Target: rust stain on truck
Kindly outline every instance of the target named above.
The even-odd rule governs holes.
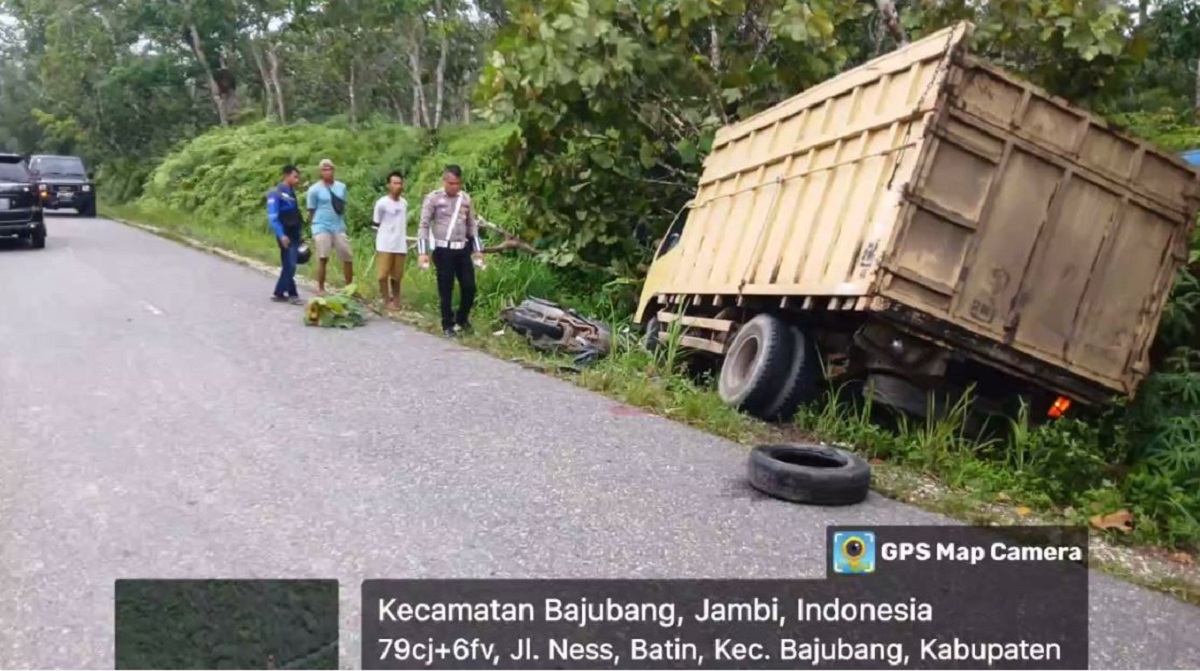
[[[1039,387],[1092,403],[1116,395],[1132,396],[1148,371],[1148,354],[1177,269],[1186,261],[1187,243],[1200,203],[1198,174],[1179,158],[1111,128],[1106,122],[967,53],[972,24],[959,23],[827,81],[718,133],[687,216],[669,233],[648,275],[637,320],[683,318],[693,345],[705,330],[694,320],[720,318],[736,325],[765,312],[811,330],[819,341],[832,331],[878,323],[930,347],[938,347]],[[724,340],[703,347],[723,354]],[[834,323],[829,311],[843,313]]]

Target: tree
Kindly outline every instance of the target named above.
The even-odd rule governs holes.
[[[986,0],[971,2],[964,0],[915,0],[903,9],[903,23],[910,33],[918,36],[930,33],[959,20],[971,20],[976,26],[972,47],[974,52],[1007,69],[1023,75],[1054,93],[1079,103],[1099,106],[1123,89],[1147,51],[1145,36],[1135,31],[1131,9],[1109,0]]]

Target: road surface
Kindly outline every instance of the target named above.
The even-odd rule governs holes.
[[[365,578],[442,577],[608,577],[810,578],[824,575],[825,525],[949,523],[947,519],[873,495],[864,505],[839,509],[808,508],[765,499],[745,488],[743,448],[660,418],[619,413],[616,402],[408,328],[380,322],[352,331],[303,328],[298,307],[267,302],[272,281],[255,271],[119,224],[99,219],[53,218],[47,250],[0,247],[0,652],[0,668],[112,668],[113,579],[157,577],[337,577],[341,582],[341,665],[359,668],[359,582]],[[1097,574],[1091,586],[1091,664],[1109,668],[1200,668],[1200,609]]]

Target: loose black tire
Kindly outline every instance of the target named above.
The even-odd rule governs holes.
[[[519,332],[533,338],[543,337],[552,340],[561,340],[565,334],[562,327],[554,324],[550,324],[518,313],[514,313],[505,318],[509,325]]]
[[[750,454],[748,472],[750,484],[756,489],[770,496],[795,503],[836,506],[857,504],[866,499],[870,488],[871,474],[870,466],[858,456],[840,449],[821,445],[800,443],[789,445],[765,445],[754,448]]]
[[[46,239],[45,233],[34,233],[30,238],[30,244],[33,249],[45,249]]]
[[[814,399],[818,393],[821,376],[821,367],[815,345],[805,332],[794,326],[790,329],[793,341],[793,352],[791,366],[782,388],[775,400],[765,414],[770,421],[787,421],[793,418],[801,405]]]
[[[753,318],[738,330],[726,353],[718,381],[719,396],[726,404],[761,419],[769,420],[767,412],[783,389],[793,361],[793,341],[789,327],[774,315],[762,314]]]

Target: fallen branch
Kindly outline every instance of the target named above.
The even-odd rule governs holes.
[[[533,246],[518,239],[507,239],[499,245],[490,246],[486,247],[482,250],[484,254],[498,253],[516,249],[530,253],[536,254],[537,250]]]
[[[520,239],[519,237],[495,224],[477,216],[476,219],[481,228],[489,229],[499,234],[505,239],[500,245],[485,247],[482,253],[497,253],[517,249],[535,254],[539,251],[528,243]]]
[[[476,215],[476,220],[480,228],[490,230],[501,235],[505,239],[500,244],[486,247],[482,250],[484,254],[500,253],[514,250],[518,250],[537,255],[540,251],[530,244],[522,240],[518,236],[499,226]],[[610,269],[581,259],[575,259],[575,265],[605,273],[611,273]],[[418,245],[416,238],[409,238],[407,247],[414,248]]]

